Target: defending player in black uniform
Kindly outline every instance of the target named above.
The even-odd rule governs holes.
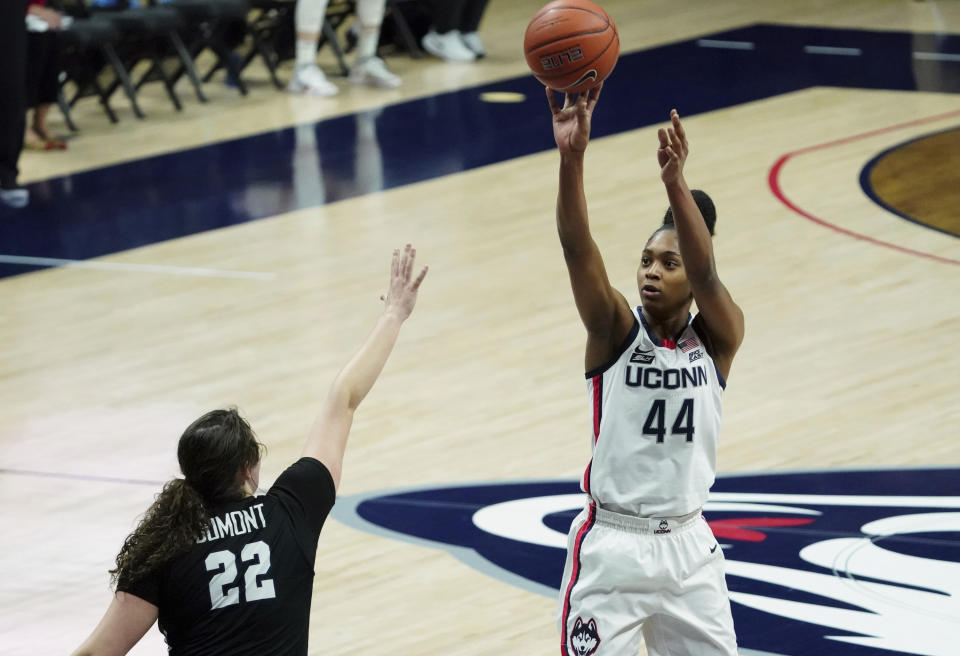
[[[426,268],[413,277],[415,250],[409,244],[402,253],[394,251],[389,291],[384,297],[385,309],[363,346],[337,376],[310,433],[300,459],[285,470],[264,496],[256,496],[262,447],[247,422],[234,409],[209,412],[188,427],[179,441],[178,458],[184,477],[167,483],[134,532],[128,536],[111,571],[118,589],[104,617],[74,656],[125,655],[158,619],[172,655],[306,655],[314,562],[320,530],[335,500],[345,445],[356,408],[374,384],[394,345],[403,322],[412,312]]]

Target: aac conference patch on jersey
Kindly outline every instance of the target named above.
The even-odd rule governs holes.
[[[728,586],[741,654],[788,656],[895,655],[956,656],[960,613],[960,468],[933,468],[772,473],[719,476],[703,512],[725,554]],[[361,530],[446,550],[465,563],[506,582],[556,598],[562,574],[568,527],[585,502],[577,480],[494,483],[421,488],[340,497],[332,513],[338,520]]]

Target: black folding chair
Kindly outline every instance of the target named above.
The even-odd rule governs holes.
[[[259,55],[267,69],[273,84],[279,89],[283,89],[284,85],[277,76],[277,69],[280,63],[293,58],[295,37],[294,16],[296,0],[251,0],[251,11],[248,18],[247,29],[253,43],[243,57],[241,66],[244,70]]]
[[[184,19],[175,8],[164,6],[151,6],[131,8],[128,0],[118,0],[114,6],[102,8],[90,7],[93,16],[111,23],[117,28],[121,36],[117,49],[119,56],[128,70],[133,70],[138,63],[145,61],[150,63],[149,69],[135,81],[134,85],[137,90],[150,81],[162,81],[166,93],[176,110],[182,110],[182,104],[173,86],[182,72],[186,72],[194,88],[198,101],[208,102],[191,55],[188,51],[180,34],[180,30],[184,29]]]
[[[69,26],[61,32],[63,51],[62,63],[63,67],[58,93],[58,104],[71,131],[78,131],[71,115],[71,110],[80,98],[96,96],[111,123],[118,123],[118,118],[110,104],[110,99],[116,88],[122,88],[130,103],[135,116],[141,119],[145,117],[138,103],[136,90],[125,67],[115,49],[120,40],[120,33],[112,23],[90,16],[80,0],[65,0],[62,4],[63,9],[74,19]],[[72,94],[68,91],[72,85]]]
[[[244,68],[260,55],[268,70],[272,81],[279,90],[284,87],[275,73],[280,63],[294,58],[296,34],[295,25],[295,12],[296,0],[250,0],[251,12],[248,22],[248,31],[252,40],[252,46],[243,58],[242,63]],[[337,33],[338,30],[355,11],[355,0],[329,0],[326,14],[318,41],[318,47],[329,44],[338,62],[341,74],[345,76],[350,72],[345,59],[345,50]]]
[[[250,11],[250,0],[168,0],[163,5],[178,12],[182,18],[187,42],[187,49],[191,57],[195,59],[205,50],[210,50],[216,57],[215,63],[202,77],[204,82],[208,82],[218,69],[226,69],[229,77],[236,83],[238,88],[244,96],[249,92],[247,86],[241,77],[242,67],[242,59],[234,49],[247,35],[247,16]],[[189,72],[185,65],[172,74],[174,80]]]
[[[391,24],[399,37],[397,46],[403,48],[413,59],[419,59],[423,57],[423,53],[404,13],[404,7],[419,5],[419,0],[387,0],[384,22],[385,26]]]

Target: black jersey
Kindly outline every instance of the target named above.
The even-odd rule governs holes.
[[[335,500],[334,481],[325,466],[314,458],[303,457],[285,470],[266,494],[217,506],[207,529],[193,549],[132,584],[120,583],[117,589],[128,592],[159,607],[159,629],[165,635],[170,655],[306,655],[316,548],[321,528]]]

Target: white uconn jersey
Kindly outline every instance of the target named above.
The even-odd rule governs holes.
[[[587,385],[593,414],[592,459],[584,475],[582,488],[600,507],[617,512],[644,517],[665,517],[685,515],[702,507],[715,478],[718,440],[721,421],[723,379],[690,321],[676,343],[660,340],[649,332],[639,307],[633,311],[637,319],[618,356],[603,367],[587,373]]]

